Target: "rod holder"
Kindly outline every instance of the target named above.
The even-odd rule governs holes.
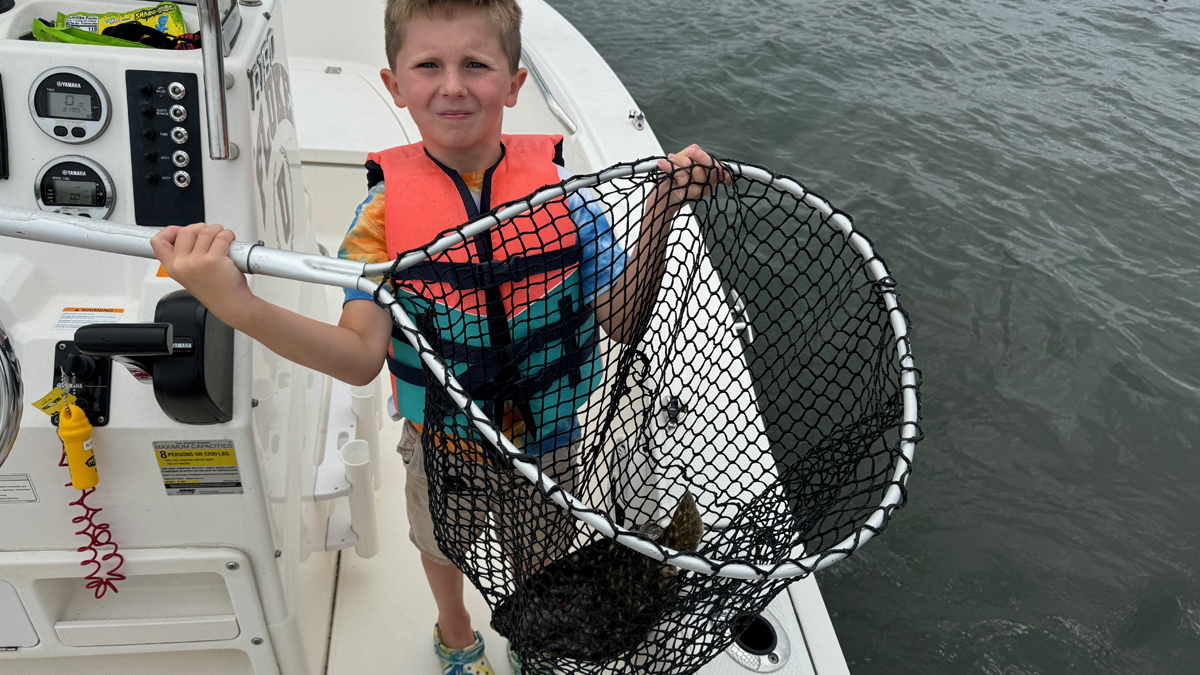
[[[357,539],[355,549],[360,558],[371,558],[378,552],[378,533],[372,472],[371,449],[367,442],[359,439],[345,443],[339,451],[340,457],[345,467],[347,481],[352,485],[348,497],[352,527]]]
[[[23,406],[23,391],[20,366],[2,323],[0,323],[0,467],[4,464],[19,432]]]
[[[228,130],[224,62],[224,45],[219,4],[219,0],[195,0],[199,17],[203,65],[203,74],[210,157],[215,160],[225,160],[231,158]]]
[[[379,451],[380,445],[379,434],[381,423],[379,411],[377,379],[370,384],[363,386],[350,386],[352,407],[356,420],[356,436],[368,444],[370,451],[370,461],[374,467],[380,467],[380,460]],[[381,485],[381,471],[377,468],[373,473],[374,488],[379,489]]]

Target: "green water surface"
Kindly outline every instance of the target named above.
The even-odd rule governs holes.
[[[817,576],[852,672],[856,674],[1200,673],[1200,194],[1200,6],[1193,0],[1038,2],[1027,0],[820,2],[809,0],[549,0],[592,42],[625,82],[669,151],[695,141],[721,155],[753,161],[795,176],[853,216],[888,261],[915,329],[914,354],[924,373],[924,442],[918,448],[908,504],[882,538]]]

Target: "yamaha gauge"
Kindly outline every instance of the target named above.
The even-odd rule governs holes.
[[[115,193],[111,177],[98,163],[81,156],[64,156],[51,161],[40,170],[35,181],[36,201],[42,210],[97,219],[106,219],[112,212],[115,201]]]
[[[46,71],[37,78],[29,93],[29,108],[35,122],[44,133],[63,142],[76,144],[89,142],[104,132],[110,118],[110,102],[104,88],[98,80],[85,71],[72,67],[58,67]]]

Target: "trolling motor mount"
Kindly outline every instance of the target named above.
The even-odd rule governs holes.
[[[140,382],[152,384],[159,406],[171,419],[184,424],[203,425],[229,422],[233,415],[233,329],[216,318],[188,291],[177,291],[163,297],[156,307],[154,323],[132,324],[97,324],[81,327],[75,333],[75,345],[81,353],[96,357],[108,357],[125,366]]]

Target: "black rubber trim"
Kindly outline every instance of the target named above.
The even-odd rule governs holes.
[[[5,106],[2,75],[0,78],[0,180],[5,180],[9,178],[8,155],[7,126],[5,115]]]

